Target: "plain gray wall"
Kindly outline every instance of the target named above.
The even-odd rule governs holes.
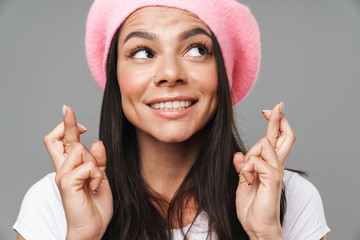
[[[311,180],[321,193],[329,226],[332,230],[328,235],[328,239],[360,240],[360,211],[358,205],[360,201],[359,173],[360,161],[359,157],[360,133],[359,121],[360,59],[360,0],[306,0],[300,1],[282,0],[243,0],[246,5],[250,6],[260,25],[262,41],[262,64],[260,74],[254,89],[246,99],[236,106],[236,113],[239,117],[238,123],[249,147],[265,134],[266,123],[261,114],[261,109],[270,109],[281,100],[285,101],[285,113],[297,135],[298,139],[287,161],[287,167],[309,171]],[[0,190],[0,239],[15,239],[15,234],[11,228],[16,219],[24,194],[31,185],[48,173],[55,170],[43,144],[43,136],[54,128],[62,120],[61,109],[63,103],[71,106],[77,114],[78,121],[88,127],[89,131],[81,139],[88,147],[97,137],[102,93],[93,82],[87,66],[84,51],[84,26],[87,13],[92,1],[16,0],[0,0]]]

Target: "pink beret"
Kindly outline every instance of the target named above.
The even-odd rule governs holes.
[[[148,6],[161,6],[172,7],[188,11],[194,14],[206,24],[216,36],[220,46],[224,60],[227,74],[231,88],[233,106],[247,95],[256,80],[259,69],[260,61],[260,35],[257,23],[250,11],[247,7],[234,0],[124,0],[95,0],[92,5],[88,15],[86,26],[85,43],[86,55],[90,70],[96,82],[102,90],[104,90],[106,81],[106,65],[107,57],[113,36],[118,28],[130,14],[140,8]]]

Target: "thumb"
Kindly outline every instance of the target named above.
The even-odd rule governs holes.
[[[238,152],[234,154],[233,162],[237,173],[239,174],[239,186],[242,191],[246,191],[242,193],[247,193],[252,189],[247,187],[245,189],[244,186],[250,186],[249,182],[242,173],[241,171],[244,164],[245,157],[243,153],[239,152]]]
[[[237,173],[239,174],[241,169],[243,165],[244,159],[245,158],[243,154],[244,153],[238,152],[236,154],[235,152],[233,159],[233,163]]]
[[[106,164],[106,152],[105,147],[102,141],[98,140],[97,141],[93,141],[93,142],[90,148],[90,153],[94,156],[98,163],[98,167],[102,170],[105,170]]]

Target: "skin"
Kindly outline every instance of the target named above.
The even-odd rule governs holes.
[[[217,71],[215,57],[211,54],[201,56],[199,46],[191,46],[199,42],[205,43],[209,51],[212,52],[212,41],[210,37],[210,31],[205,24],[193,15],[176,9],[157,7],[140,9],[129,17],[123,27],[119,37],[118,52],[118,76],[124,112],[129,121],[136,127],[136,133],[140,148],[141,162],[141,173],[148,185],[158,193],[170,200],[172,196],[193,164],[198,154],[203,133],[199,132],[209,120],[213,114],[217,103],[216,97],[217,83]],[[168,97],[183,97],[196,99],[196,103],[191,107],[191,111],[184,116],[173,116],[167,117],[159,116],[147,105],[157,99]],[[131,33],[143,31],[155,39],[148,39],[141,36],[136,36],[125,41]],[[191,35],[184,39],[180,38],[187,32],[194,29],[201,29],[205,32]],[[129,58],[130,52],[139,46],[146,46],[148,50],[140,50],[133,56]],[[155,83],[153,78],[156,74]],[[149,58],[145,55],[151,54]]]
[[[209,37],[210,32],[206,25],[193,15],[181,10],[157,7],[139,9],[127,19],[119,36],[118,69],[117,73],[121,91],[124,113],[129,120],[135,127],[140,149],[141,174],[152,190],[166,198],[170,199],[195,161],[198,154],[203,133],[202,129],[213,115],[216,104],[217,76],[214,55],[204,53],[199,46],[193,46],[194,43],[205,43],[211,53],[212,43]],[[87,129],[77,123],[75,114],[71,108],[63,105],[63,121],[51,132],[44,137],[44,142],[56,169],[56,183],[59,188],[64,207],[68,229],[66,239],[100,239],[111,219],[113,206],[111,190],[105,173],[106,159],[105,148],[101,141],[94,141],[89,150],[80,141],[80,135]],[[283,107],[282,103],[275,106],[272,111],[263,112],[264,117],[269,121],[265,136],[254,145],[245,156],[239,153],[234,156],[234,166],[239,174],[239,183],[236,195],[236,208],[238,219],[251,239],[283,239],[279,218],[280,212],[279,207],[284,163],[295,141],[296,136],[282,111]],[[176,96],[187,96],[197,101],[184,115],[180,110],[178,115],[165,116],[157,113],[149,107],[149,102],[160,97],[173,97]],[[197,205],[191,202],[185,209],[185,225],[194,220]],[[200,28],[204,30],[185,39],[178,36],[187,31]],[[151,39],[143,34],[134,34],[129,38],[131,33],[140,31],[150,33]],[[144,44],[149,50],[137,49]],[[19,234],[17,239],[23,239]]]

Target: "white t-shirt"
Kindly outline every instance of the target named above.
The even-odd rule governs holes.
[[[30,188],[24,197],[18,217],[13,227],[13,229],[23,236],[27,240],[61,240],[65,239],[67,229],[65,215],[60,194],[55,181],[55,173],[51,173],[44,177]],[[322,201],[317,189],[307,180],[296,173],[284,170],[284,184],[287,203],[287,208],[282,228],[285,239],[290,240],[319,240],[330,230],[326,223]],[[208,220],[206,212],[202,212],[195,220],[187,236],[190,239],[205,240],[208,232]],[[183,239],[182,232],[179,228],[172,230],[174,240],[178,240]],[[186,233],[190,226],[186,226],[183,231]],[[212,240],[218,239],[214,234]]]

